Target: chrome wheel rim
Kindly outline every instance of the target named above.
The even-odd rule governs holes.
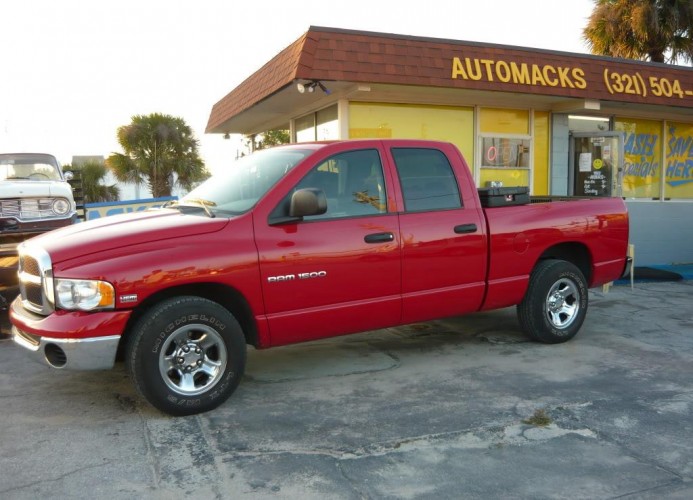
[[[226,368],[228,357],[226,346],[220,334],[215,330],[205,325],[197,324],[190,324],[179,328],[170,335],[159,352],[159,368],[160,374],[167,387],[179,395],[188,396],[193,396],[201,394],[212,388],[221,378]]]
[[[551,288],[547,296],[545,306],[546,316],[551,325],[559,329],[564,329],[570,326],[578,315],[580,308],[580,299],[577,286],[572,280],[566,279],[559,279]]]

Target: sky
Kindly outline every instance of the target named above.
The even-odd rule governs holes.
[[[133,116],[157,112],[182,117],[193,130],[200,143],[200,155],[213,173],[234,160],[240,143],[237,137],[225,141],[221,135],[203,133],[213,105],[312,26],[319,26],[530,47],[580,53],[589,52],[581,34],[594,5],[592,0],[485,0],[480,2],[464,0],[393,1],[389,0],[298,1],[257,0],[250,2],[211,0],[24,0],[0,2],[0,152],[41,152],[54,154],[62,164],[70,163],[74,155],[106,155],[122,151],[116,139],[117,127],[129,124]]]

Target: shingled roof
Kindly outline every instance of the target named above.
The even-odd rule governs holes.
[[[645,104],[658,104],[688,108],[693,106],[693,71],[689,68],[580,54],[481,43],[319,27],[310,27],[308,31],[267,63],[214,105],[206,128],[207,132],[227,132],[230,121],[276,95],[299,80],[319,80],[325,82],[343,82],[467,89],[552,96],[570,98],[606,100]],[[518,61],[529,66],[559,68],[563,67],[580,68],[588,85],[585,89],[559,85],[521,85],[497,80],[452,78],[452,62],[454,57],[479,61]],[[651,74],[658,79],[665,78],[682,82],[686,98],[674,99],[670,96],[656,96],[644,89]],[[638,76],[643,85],[640,94],[613,91],[605,82],[613,74]]]

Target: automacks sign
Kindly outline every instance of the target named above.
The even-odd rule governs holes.
[[[586,62],[573,62],[562,57],[562,62],[534,62],[508,58],[460,57],[455,55],[451,60],[451,79],[469,83],[471,87],[480,88],[480,83],[490,90],[514,91],[599,99],[693,107],[693,71],[681,67],[610,61],[605,58],[587,59],[583,57],[574,57],[570,59]]]
[[[452,66],[452,79],[460,78],[468,80],[511,83],[518,85],[536,85],[554,87],[585,89],[587,85],[585,78],[585,73],[580,67],[570,67],[521,63],[513,61],[483,59],[467,57],[463,59],[454,56]]]

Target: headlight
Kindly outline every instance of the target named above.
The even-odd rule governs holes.
[[[69,201],[63,198],[58,198],[53,201],[52,206],[52,210],[58,215],[64,215],[68,213],[70,209],[70,205]]]
[[[109,283],[104,281],[95,280],[55,279],[56,301],[56,306],[60,307],[64,309],[89,311],[109,308],[113,308],[115,295],[113,286]]]

